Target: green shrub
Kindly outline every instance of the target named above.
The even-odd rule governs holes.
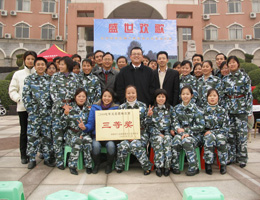
[[[258,66],[252,63],[242,63],[241,62],[240,67],[244,69],[246,73],[250,73],[248,72],[258,69]]]
[[[8,92],[8,88],[9,88],[10,81],[6,80],[0,80],[0,95],[1,103],[7,110],[9,107],[9,105],[16,105],[16,103],[10,99]]]
[[[253,59],[254,55],[248,54],[246,52],[245,57],[245,62],[251,63],[252,59]]]
[[[252,86],[256,86],[256,85],[260,84],[260,77],[259,79],[260,75],[260,69],[255,69],[257,70],[250,71],[248,74],[251,80],[251,84]]]
[[[257,102],[260,102],[260,84],[258,84],[255,89],[254,88],[252,95],[253,93],[253,98],[259,101]]]
[[[241,63],[245,63],[245,60],[240,58],[238,58],[238,59],[240,63],[241,65]]]

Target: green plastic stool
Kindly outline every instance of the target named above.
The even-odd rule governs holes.
[[[74,192],[66,190],[63,190],[59,191],[55,193],[48,195],[45,200],[88,200],[88,196],[84,194]]]
[[[213,187],[188,187],[190,188],[186,188],[183,193],[183,200],[224,200],[224,195],[217,189],[219,188]]]
[[[77,165],[77,169],[80,170],[84,168],[83,159],[83,153],[81,150],[80,152]],[[64,151],[64,167],[66,167],[67,155],[67,153],[70,153],[72,149],[70,146],[65,146]]]
[[[16,181],[0,181],[0,199],[15,200],[25,200],[23,186],[22,182]]]
[[[102,188],[96,189],[89,192],[88,195],[88,200],[121,200],[128,200],[128,195],[126,193],[122,192],[119,190],[115,188],[111,187],[104,187]]]
[[[130,160],[131,153],[128,153],[127,157],[125,161],[125,169],[123,170],[128,171],[129,170]]]
[[[180,171],[183,171],[184,167],[185,152],[183,149],[182,149],[180,153],[179,160]],[[200,154],[200,148],[198,147],[195,149],[198,162],[198,166],[200,171],[201,169]]]

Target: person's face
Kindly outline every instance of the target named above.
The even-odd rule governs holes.
[[[213,91],[209,94],[208,99],[208,103],[211,105],[216,105],[218,102],[218,98],[219,100],[218,93],[217,95],[216,91]]]
[[[193,95],[190,93],[189,89],[186,88],[182,90],[181,94],[181,98],[184,104],[185,105],[189,104],[190,101]]]
[[[111,94],[109,94],[111,93],[107,91],[105,92],[104,93],[102,97],[102,98],[103,103],[105,106],[111,103],[113,99]]]
[[[130,56],[130,58],[133,64],[138,65],[140,65],[143,60],[143,58],[142,51],[139,49],[136,49],[132,50],[132,52]]]
[[[153,61],[151,63],[150,61],[148,68],[149,66],[152,70],[156,70],[157,68],[157,62]]]
[[[90,56],[89,58],[92,62],[92,66],[94,67],[95,65],[95,61],[94,56]]]
[[[218,68],[219,68],[222,62],[225,61],[224,55],[218,55],[216,58],[216,64]]]
[[[189,64],[187,62],[185,65],[181,67],[181,71],[183,76],[186,76],[190,74],[191,70],[191,68]]]
[[[157,94],[156,101],[158,105],[164,105],[166,101],[166,96],[163,94],[159,94],[158,96]]]
[[[181,73],[181,68],[180,64],[178,65],[173,69],[179,72],[180,75]]]
[[[50,65],[46,72],[49,76],[52,76],[53,74],[57,72],[57,71],[54,65]]]
[[[24,60],[26,66],[30,69],[32,69],[34,67],[34,63],[35,57],[31,55],[29,55],[25,58],[25,62]]]
[[[95,55],[95,63],[99,65],[102,65],[102,61],[104,60],[102,60],[103,56],[103,53],[101,52],[97,52]]]
[[[210,66],[208,62],[204,62],[202,66],[202,72],[204,76],[208,76],[212,74],[212,70],[213,70],[211,66]]]
[[[168,60],[165,54],[161,54],[158,56],[157,63],[158,63],[160,67],[166,67],[168,62]]]
[[[80,73],[80,69],[79,66],[75,65],[73,68],[73,73],[78,74]]]
[[[233,59],[231,59],[228,64],[228,66],[231,72],[233,72],[237,71],[239,66],[237,62]]]
[[[197,77],[201,77],[203,75],[202,70],[202,68],[199,64],[194,70],[194,75]]]
[[[57,71],[61,70],[60,69],[59,64],[59,60],[56,60],[55,63],[57,67]]]
[[[68,71],[67,65],[66,65],[64,60],[61,60],[59,63],[60,68],[60,72],[65,73],[69,72]]]
[[[146,58],[143,59],[143,64],[146,66],[148,66],[149,60]]]
[[[75,100],[77,104],[77,105],[82,106],[85,104],[87,98],[85,93],[84,92],[80,92],[76,97]]]
[[[230,71],[227,65],[226,66],[225,64],[221,70],[221,74],[224,76],[228,75],[230,72]]]
[[[134,87],[130,87],[126,89],[126,93],[125,96],[127,101],[130,102],[134,102],[137,98],[137,93],[135,88]]]
[[[123,67],[127,66],[126,60],[124,58],[120,58],[117,63],[117,65],[120,71]]]
[[[111,67],[113,63],[113,59],[111,55],[108,54],[104,56],[103,59],[102,65],[105,70],[109,70]]]
[[[90,74],[92,70],[92,65],[91,67],[90,63],[86,62],[83,62],[82,65],[82,71],[86,74]]]
[[[74,57],[73,60],[74,61],[80,64],[81,62],[79,57]]]
[[[40,60],[38,60],[35,65],[35,69],[37,74],[40,75],[44,75],[46,69],[46,65],[44,61]]]
[[[197,56],[195,56],[192,61],[193,65],[193,66],[197,63],[202,63],[201,57]]]

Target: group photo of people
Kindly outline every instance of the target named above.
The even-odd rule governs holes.
[[[133,47],[130,52],[130,61],[126,56],[121,56],[116,59],[112,53],[99,50],[89,54],[83,59],[77,53],[71,56],[55,57],[51,63],[42,57],[38,57],[34,51],[26,51],[23,56],[24,64],[24,69],[14,72],[9,88],[9,97],[17,103],[20,127],[20,152],[22,164],[28,164],[28,169],[35,169],[37,155],[44,160],[44,165],[64,170],[68,166],[71,174],[78,175],[78,162],[80,154],[83,154],[84,167],[87,174],[97,174],[101,168],[101,164],[105,161],[105,173],[109,174],[114,170],[118,173],[124,173],[126,159],[131,153],[131,161],[139,161],[144,175],[150,175],[154,163],[155,173],[158,177],[181,174],[180,157],[184,152],[188,166],[185,172],[186,176],[193,176],[201,172],[197,152],[204,152],[202,156],[205,162],[205,173],[209,175],[213,173],[212,166],[217,157],[220,163],[219,173],[223,175],[227,173],[227,165],[236,164],[242,168],[246,167],[248,156],[247,148],[248,122],[253,116],[252,108],[253,102],[250,79],[246,72],[240,68],[239,58],[235,56],[226,57],[222,52],[217,54],[214,61],[204,60],[202,54],[194,54],[191,60],[177,61],[169,68],[169,57],[167,51],[158,51],[155,59],[149,59],[140,47]],[[97,141],[96,136],[96,111],[118,110],[119,109],[138,109],[140,118],[140,139],[125,140]],[[68,160],[64,159],[65,147],[71,148]],[[153,162],[149,157],[153,150],[154,154]],[[101,151],[105,146],[106,150],[105,156]],[[114,60],[117,68],[113,67]]]

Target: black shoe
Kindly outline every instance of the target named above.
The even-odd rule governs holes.
[[[246,164],[242,164],[241,162],[240,167],[241,168],[247,167],[246,166]]]
[[[186,174],[188,176],[193,176],[199,173],[199,169],[191,171],[187,171]]]
[[[175,174],[181,174],[180,170],[178,169],[172,169],[172,173]]]
[[[220,174],[226,174],[227,170],[226,172],[226,165],[221,165],[220,168]]]
[[[21,163],[23,164],[27,164],[28,162],[28,158],[21,158]]]
[[[92,172],[93,174],[97,174],[99,170],[99,165],[95,165]]]
[[[76,169],[74,168],[69,168],[71,174],[78,175],[78,173]]]
[[[36,161],[30,161],[28,165],[28,169],[33,169],[36,165]]]
[[[163,176],[162,175],[162,170],[159,168],[157,168],[156,171],[156,175],[159,177]]]
[[[210,175],[212,175],[212,169],[211,164],[206,164],[205,162],[205,172]]]
[[[44,159],[44,157],[42,153],[39,155],[39,156],[40,159]]]
[[[61,170],[65,170],[65,169],[64,165],[59,166],[57,168]]]
[[[112,166],[111,165],[107,165],[105,171],[106,174],[108,174],[112,172]]]
[[[144,170],[144,175],[149,175],[151,172],[151,170]]]
[[[92,168],[86,168],[86,172],[87,174],[91,174],[92,172]]]
[[[167,168],[165,168],[164,171],[164,176],[169,176],[170,172],[171,171]]]
[[[49,167],[55,167],[55,163],[50,162],[50,160],[44,160],[44,165],[48,166]]]
[[[118,173],[122,173],[124,171],[121,169],[116,169],[117,174]]]

